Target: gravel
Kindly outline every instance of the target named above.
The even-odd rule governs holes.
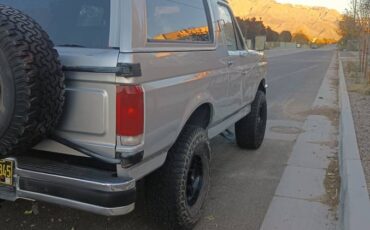
[[[353,116],[355,121],[356,132],[358,141],[359,148],[367,182],[368,187],[370,193],[370,96],[362,95],[358,93],[354,92],[350,92],[350,98]]]
[[[365,173],[366,180],[369,192],[370,194],[370,96],[362,93],[357,92],[354,90],[349,90],[349,94],[356,131],[357,139],[363,166]],[[358,84],[359,80],[352,76],[356,76],[357,75],[352,73],[357,59],[354,55],[352,59],[347,57],[344,61],[343,59],[344,68],[347,84],[349,89],[354,85]]]

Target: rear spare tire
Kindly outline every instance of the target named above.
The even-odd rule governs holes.
[[[8,6],[0,5],[0,157],[3,158],[26,150],[38,142],[55,128],[61,114],[64,101],[64,77],[59,59],[58,54],[47,34],[33,19],[19,11]]]

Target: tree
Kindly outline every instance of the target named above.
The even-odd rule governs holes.
[[[351,8],[350,9],[353,13],[353,17],[356,22],[356,19],[358,11],[358,6],[357,8],[358,4],[358,0],[351,0],[351,4],[350,2],[351,6],[350,6]]]
[[[292,36],[291,32],[289,31],[282,31],[279,36],[279,41],[284,42],[291,42],[293,37]]]
[[[258,20],[255,18],[249,18],[251,19],[246,18],[242,18],[238,17],[237,20],[243,34],[246,39],[248,39],[252,40],[253,45],[254,44],[256,35],[257,36],[261,36],[266,35],[267,39],[267,41],[278,41],[279,39],[279,33],[278,33],[270,28],[265,26],[261,18]]]
[[[339,22],[339,33],[342,37],[342,42],[346,43],[344,44],[346,45],[349,40],[357,39],[360,35],[360,29],[356,22],[354,17],[350,14],[344,14]]]
[[[266,30],[266,38],[268,42],[274,42],[279,40],[279,33],[274,31],[269,27],[267,27]]]
[[[350,0],[350,8],[347,12],[343,19],[340,23],[340,31],[343,37],[342,41],[345,45],[351,39],[359,41],[359,45],[360,53],[359,51],[360,69],[364,73],[365,77],[369,77],[369,84],[370,82],[370,75],[368,75],[368,57],[369,53],[370,25],[370,0]]]
[[[238,17],[237,20],[244,36],[245,38],[249,39],[253,39],[257,36],[264,35],[266,35],[266,29],[262,21],[257,21],[257,18],[245,19]]]
[[[306,35],[302,32],[297,32],[299,33],[295,33],[293,36],[293,39],[292,40],[297,43],[302,44],[308,44],[310,40],[307,35]]]
[[[361,30],[362,44],[362,50],[361,69],[364,74],[364,78],[367,79],[369,84],[370,84],[370,75],[368,72],[368,67],[369,63],[368,62],[369,50],[370,44],[369,46],[370,32],[370,0],[362,0],[360,1],[359,12],[359,18]]]

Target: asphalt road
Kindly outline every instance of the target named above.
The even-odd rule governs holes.
[[[268,129],[265,142],[259,151],[244,151],[237,148],[233,140],[217,137],[212,140],[213,158],[211,168],[212,172],[212,185],[204,216],[195,229],[225,229],[256,230],[260,228],[279,181],[291,152],[297,136],[300,132],[304,121],[313,103],[331,60],[334,51],[329,49],[284,52],[274,51],[268,53],[269,58],[268,89],[269,116]],[[143,195],[145,188],[139,183],[139,199],[136,210],[131,214],[126,216],[109,218],[58,206],[42,203],[34,203],[27,201],[7,202],[1,203],[0,214],[0,229],[40,229],[71,230],[88,229],[92,230],[103,229],[133,229],[137,230],[146,229],[161,229],[161,226],[155,226],[145,211],[145,203]]]

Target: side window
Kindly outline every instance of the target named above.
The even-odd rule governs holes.
[[[236,33],[236,27],[235,27],[233,18],[229,10],[226,6],[220,5],[218,5],[219,12],[220,16],[220,24],[223,36],[224,42],[225,42],[227,46],[229,51],[237,51],[238,49],[241,45],[239,38]]]
[[[207,10],[208,10],[206,0],[178,0],[174,1],[166,0],[147,0],[147,24],[148,41],[160,41],[195,42],[211,42],[210,25],[208,21]]]

